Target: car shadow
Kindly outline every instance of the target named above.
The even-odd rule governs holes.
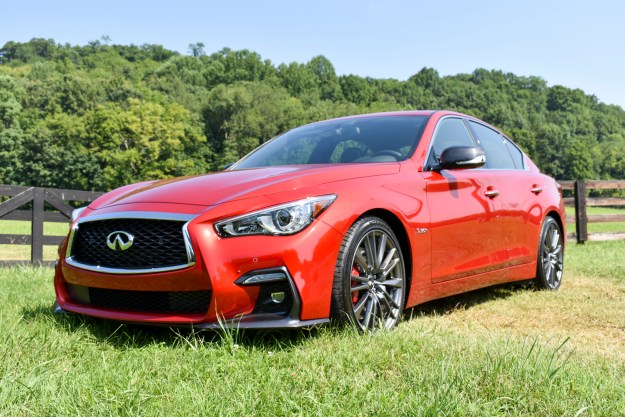
[[[272,350],[283,350],[303,344],[315,338],[323,330],[338,331],[344,328],[339,323],[305,329],[269,329],[265,330],[253,329],[249,330],[225,328],[214,330],[197,329],[190,326],[177,327],[157,326],[118,322],[69,313],[55,313],[52,305],[40,304],[22,309],[22,320],[29,322],[49,323],[69,334],[76,334],[86,332],[98,341],[122,350],[165,344],[173,347],[182,345],[192,347],[204,346],[217,348],[250,347]],[[508,298],[521,291],[532,291],[534,287],[526,283],[513,283],[481,289],[424,303],[405,310],[402,319],[408,321],[423,316],[437,316],[449,314],[458,309],[465,310],[490,301]]]
[[[283,349],[296,346],[310,340],[319,330],[318,326],[310,329],[289,329],[249,330],[225,328],[213,330],[199,329],[188,326],[175,327],[146,325],[120,322],[95,318],[71,313],[55,313],[52,306],[43,304],[28,308],[23,308],[21,312],[24,322],[47,322],[67,333],[72,334],[86,332],[100,342],[108,344],[119,349],[132,349],[155,345],[182,346],[195,347],[204,346],[219,347],[247,346],[272,350]]]
[[[435,300],[406,309],[404,313],[404,317],[407,321],[412,318],[417,318],[421,316],[437,316],[451,313],[456,310],[466,310],[491,301],[508,298],[522,291],[532,291],[536,288],[528,282],[520,282],[518,283],[508,283],[484,288]]]

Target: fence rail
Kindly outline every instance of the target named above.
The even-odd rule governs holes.
[[[625,206],[625,198],[619,197],[595,197],[591,198],[587,196],[587,190],[616,190],[625,189],[625,180],[578,180],[574,181],[559,181],[564,190],[574,190],[574,197],[564,199],[566,205],[574,207],[575,214],[573,216],[567,215],[567,223],[575,223],[577,232],[568,234],[567,238],[582,243],[586,241],[594,241],[621,240],[625,239],[625,230],[621,232],[606,232],[588,233],[588,223],[617,222],[625,222],[625,214],[599,214],[587,215],[587,207]]]
[[[31,235],[0,234],[0,244],[31,245],[31,261],[15,260],[6,260],[0,259],[0,265],[29,264],[49,264],[53,262],[44,262],[43,255],[43,245],[58,245],[66,236],[44,236],[44,222],[58,222],[67,223],[75,206],[68,205],[69,201],[88,202],[92,201],[104,193],[75,190],[66,190],[46,188],[0,185],[0,198],[9,198],[0,203],[0,220],[19,220],[31,222]],[[30,210],[21,209],[28,205],[32,206]],[[56,211],[46,211],[46,205],[51,208]]]
[[[29,264],[50,264],[53,262],[43,262],[43,245],[58,245],[65,236],[45,236],[43,226],[44,222],[68,222],[74,207],[67,202],[91,202],[104,193],[75,190],[66,190],[46,188],[0,185],[0,220],[18,220],[31,222],[31,235],[0,234],[0,244],[31,245],[31,261],[19,260],[0,260],[0,265]],[[575,215],[567,215],[567,223],[576,224],[576,233],[568,233],[567,238],[582,243],[586,241],[615,240],[625,239],[625,232],[597,233],[588,233],[588,223],[607,222],[625,222],[625,214],[587,215],[587,206],[625,206],[625,198],[615,197],[588,198],[587,190],[616,190],[625,189],[625,180],[577,180],[575,181],[559,181],[564,190],[574,190],[574,197],[565,198],[565,204],[574,208]],[[22,208],[29,205],[33,206],[29,210]]]

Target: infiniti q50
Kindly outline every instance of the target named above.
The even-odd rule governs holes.
[[[353,324],[363,330],[395,327],[404,309],[434,299],[506,282],[532,280],[538,287],[556,290],[562,281],[565,215],[561,190],[555,180],[541,173],[535,164],[505,134],[475,118],[449,111],[413,111],[355,116],[319,122],[293,129],[267,142],[223,172],[133,184],[111,191],[74,214],[70,234],[61,245],[55,274],[56,310],[128,322],[212,328],[227,324],[243,328],[272,328],[310,326],[334,320]]]

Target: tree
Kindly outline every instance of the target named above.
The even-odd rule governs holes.
[[[283,85],[292,96],[299,97],[306,95],[312,95],[319,99],[319,93],[318,80],[317,76],[308,66],[294,62],[293,62],[288,65],[282,63],[278,68],[278,75],[281,80]]]
[[[12,184],[20,182],[18,170],[21,163],[19,157],[19,153],[24,139],[19,120],[19,116],[22,110],[20,102],[20,92],[13,78],[9,76],[0,74],[0,183],[7,183]]]
[[[204,49],[205,45],[201,42],[199,42],[195,43],[189,44],[189,48],[188,46],[189,51],[194,57],[198,57],[206,55],[205,54]]]
[[[305,122],[305,113],[300,101],[290,96],[285,89],[274,87],[266,82],[240,82],[232,85],[220,85],[214,88],[210,93],[204,113],[204,117],[206,121],[206,135],[217,156],[213,165],[213,170],[221,170],[223,166],[244,156],[260,144],[280,133]]]
[[[354,75],[348,75],[346,76],[339,77],[339,83],[341,87],[343,97],[349,101],[357,104],[370,105],[372,102],[377,100],[379,96],[379,90],[374,86],[370,80]]]
[[[186,109],[176,104],[162,105],[130,98],[124,106],[113,104],[100,106],[86,116],[86,128],[87,136],[84,141],[85,146],[96,155],[102,173],[97,185],[105,189],[109,189],[132,182],[176,176],[202,173],[208,170],[210,151],[205,145],[206,139],[202,134],[200,124]]]
[[[305,65],[317,78],[317,85],[320,92],[320,98],[326,100],[338,100],[342,98],[341,90],[334,67],[328,59],[322,55],[314,57]]]
[[[423,68],[406,81],[336,74],[335,68],[325,56],[314,56],[309,62],[274,65],[253,51],[226,48],[206,56],[203,43],[190,44],[189,57],[156,45],[113,45],[107,37],[82,46],[58,45],[51,39],[36,38],[24,43],[9,41],[0,49],[0,182],[104,190],[131,182],[218,170],[274,136],[299,124],[352,114],[405,109],[450,109],[464,112],[494,124],[518,143],[543,170],[559,179],[590,178],[625,178],[625,111],[619,107],[601,103],[593,96],[562,86],[549,87],[541,77],[523,77],[501,71],[478,68],[473,73],[442,76],[433,68]]]

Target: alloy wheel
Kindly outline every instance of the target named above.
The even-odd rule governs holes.
[[[563,270],[563,245],[562,236],[559,228],[555,221],[550,221],[544,232],[541,247],[541,264],[543,276],[546,284],[550,289],[556,289],[560,286]]]
[[[350,285],[353,318],[360,329],[365,330],[372,330],[378,328],[392,328],[398,321],[402,310],[405,282],[403,261],[394,239],[383,230],[375,229],[366,233],[360,240],[357,246],[351,263],[352,267]]]

